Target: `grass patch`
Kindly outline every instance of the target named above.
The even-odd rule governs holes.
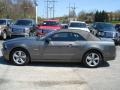
[[[111,21],[110,23],[114,24],[118,24],[119,23],[120,25],[120,21]]]

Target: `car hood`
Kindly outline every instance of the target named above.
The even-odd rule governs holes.
[[[113,42],[114,41],[110,38],[100,38],[101,41],[109,41]]]
[[[110,31],[106,31],[108,30],[103,31],[99,30],[100,32],[104,32],[104,37],[112,38],[117,37],[119,37],[120,36],[119,32],[115,30],[113,31],[114,30]]]
[[[2,28],[6,27],[6,25],[0,25],[0,28]]]
[[[79,28],[73,27],[69,27],[69,29],[80,30],[86,31],[90,32],[91,31],[87,28]]]
[[[12,26],[11,27],[11,28],[15,28],[20,29],[30,28],[32,26],[22,26],[18,25],[14,25]]]
[[[99,29],[99,31],[108,32],[113,32],[117,31],[113,28],[101,28],[103,29]]]
[[[5,43],[12,43],[23,42],[27,42],[25,43],[34,41],[38,38],[36,37],[23,37],[21,38],[17,38],[5,41]]]

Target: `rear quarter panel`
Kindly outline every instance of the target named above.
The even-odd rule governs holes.
[[[102,55],[104,60],[106,61],[109,60],[114,59],[116,55],[116,48],[113,41],[88,41],[86,45],[86,49],[85,52],[86,52],[92,49],[99,50],[97,51],[101,52]]]

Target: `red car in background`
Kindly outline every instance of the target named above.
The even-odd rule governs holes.
[[[44,35],[48,33],[54,31],[63,29],[62,28],[62,27],[59,22],[59,20],[44,20],[42,24],[41,25],[37,27],[37,34],[36,32],[37,36],[39,36]]]

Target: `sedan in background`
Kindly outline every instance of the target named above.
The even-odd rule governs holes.
[[[109,40],[110,39],[114,40],[115,44],[120,44],[120,37],[119,39],[120,34],[119,33],[112,24],[103,22],[97,22],[93,24],[90,29],[91,33],[92,33],[96,36],[100,38],[104,38]]]
[[[24,37],[32,35],[35,31],[36,27],[36,24],[34,20],[32,19],[20,19],[16,21],[14,25],[11,26],[11,36],[24,36]]]
[[[20,65],[25,65],[30,62],[36,61],[49,62],[83,62],[86,66],[91,68],[98,67],[103,61],[114,60],[116,55],[116,49],[113,41],[103,41],[96,37],[92,34],[88,32],[84,31],[76,30],[59,30],[61,31],[52,32],[43,37],[29,37],[20,38],[9,40],[3,43],[3,48],[2,52],[5,59],[6,60],[8,60],[12,62],[16,65],[22,66]]]
[[[81,30],[89,32],[91,31],[89,30],[86,23],[85,22],[77,21],[70,21],[69,26],[68,24],[68,29],[75,30]]]

